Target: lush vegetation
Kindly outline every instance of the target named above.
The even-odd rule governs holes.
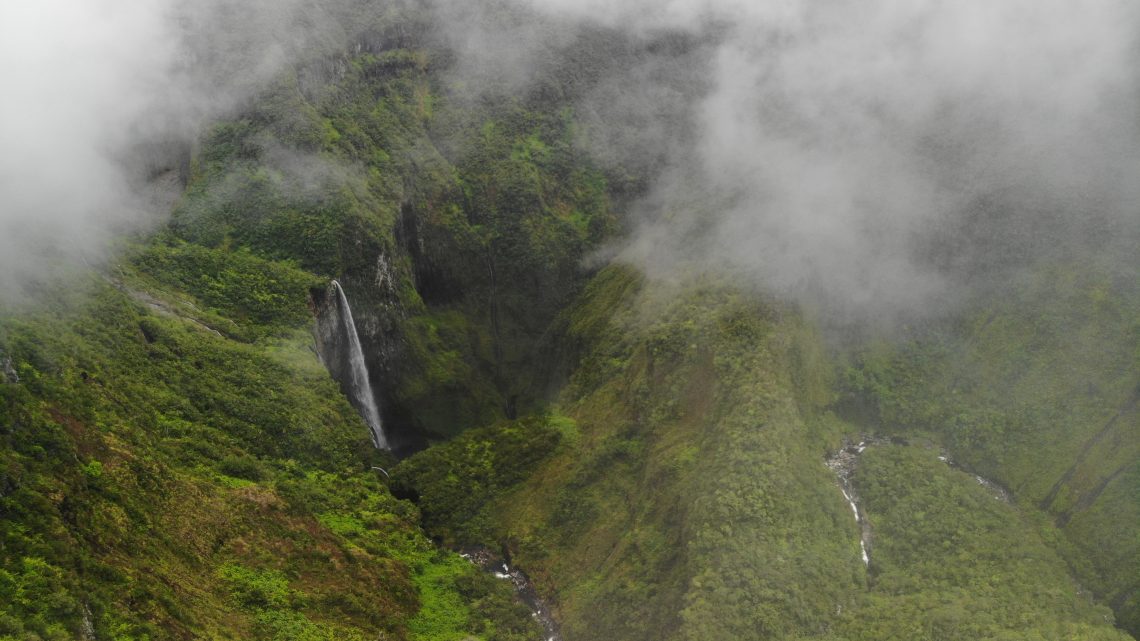
[[[1116,263],[1072,263],[1044,266],[1001,291],[998,304],[987,298],[958,325],[922,333],[900,347],[880,346],[861,353],[845,374],[843,407],[851,416],[874,422],[895,433],[923,431],[940,437],[968,467],[1009,487],[1026,509],[1044,509],[1065,535],[1059,546],[1082,584],[1114,608],[1122,625],[1134,633],[1140,631],[1140,543],[1134,534],[1140,530],[1140,412],[1136,411],[1140,382],[1140,296],[1134,271]]]
[[[551,453],[561,438],[561,432],[550,425],[550,417],[529,417],[522,420],[469,431],[450,441],[419,453],[403,461],[393,472],[392,483],[395,493],[413,496],[421,511],[424,526],[451,547],[484,543],[493,540],[495,528],[493,517],[486,508],[492,499],[528,477],[535,465]]]
[[[146,294],[151,311],[131,295],[146,281],[129,275],[113,287],[101,282],[84,283],[90,292],[43,302],[44,311],[0,319],[0,348],[19,377],[1,385],[0,512],[0,637],[21,639],[94,637],[123,639],[198,638],[337,639],[362,638],[453,639],[475,634],[487,639],[528,638],[529,614],[516,608],[510,589],[482,576],[471,564],[437,550],[419,531],[416,507],[394,499],[369,465],[385,463],[371,451],[364,426],[308,349],[309,338],[290,311],[306,292],[298,288],[269,317],[282,320],[269,326],[238,317],[264,339],[251,344],[223,337],[207,327],[214,313],[193,317],[185,309],[206,309],[208,297],[187,308],[188,293],[169,300]],[[440,600],[462,604],[460,615],[434,624]],[[272,271],[271,263],[242,262],[260,275]],[[281,282],[297,275],[287,265],[270,280]],[[161,274],[174,281],[181,271]],[[290,322],[300,334],[286,334]]]
[[[858,428],[835,417],[829,407],[850,408],[851,398],[834,395],[833,371],[818,339],[792,310],[761,302],[716,282],[697,282],[680,288],[647,282],[628,270],[614,267],[601,272],[559,322],[568,359],[578,364],[559,402],[568,428],[557,449],[521,485],[505,486],[489,505],[478,491],[467,503],[444,476],[484,459],[481,479],[492,478],[493,463],[475,454],[480,439],[456,441],[410,459],[408,481],[432,495],[423,504],[450,496],[449,510],[479,512],[479,527],[462,531],[465,537],[494,535],[484,542],[502,544],[552,592],[568,639],[714,639],[781,638],[850,639],[1127,639],[1111,625],[1112,613],[1074,583],[1065,559],[1073,551],[1063,534],[1030,505],[1019,508],[1001,501],[971,476],[940,461],[931,435],[918,447],[871,447],[863,457],[854,480],[873,531],[872,564],[866,569],[860,558],[858,527],[824,459],[845,437],[858,438]],[[435,519],[427,525],[444,536],[454,536],[456,525]]]
[[[479,111],[447,110],[427,51],[362,51],[339,77],[315,77],[325,59],[282,79],[237,120],[217,125],[202,142],[187,190],[168,230],[124,250],[129,255],[101,279],[81,273],[72,284],[46,283],[32,306],[0,317],[0,359],[7,365],[0,382],[0,638],[68,638],[467,639],[533,640],[540,632],[509,586],[431,543],[419,530],[420,509],[392,497],[374,466],[391,467],[392,457],[372,451],[366,430],[312,352],[310,293],[335,275],[345,282],[371,353],[396,353],[376,369],[398,368],[400,385],[382,388],[391,416],[421,430],[451,433],[505,414],[511,378],[525,375],[506,368],[534,350],[544,314],[549,318],[578,281],[577,259],[610,225],[603,178],[571,150],[566,114],[502,106]],[[450,161],[433,148],[432,123],[454,129]],[[417,405],[434,405],[452,393],[456,412],[418,416]],[[519,452],[551,447],[549,431],[540,431],[536,444],[522,443]],[[546,300],[526,295],[538,287],[549,293]],[[500,202],[496,193],[529,200]]]
[[[344,71],[328,83],[311,82],[325,61],[299,70],[270,89],[241,120],[217,125],[204,140],[191,183],[175,214],[166,248],[151,250],[144,266],[243,316],[267,313],[257,305],[277,293],[275,286],[295,287],[300,282],[266,283],[246,300],[215,300],[224,282],[205,282],[196,268],[220,269],[214,280],[225,281],[225,266],[208,261],[243,262],[251,257],[287,262],[311,274],[340,278],[349,294],[368,354],[377,355],[369,367],[389,383],[379,387],[387,417],[399,432],[444,436],[540,407],[549,385],[537,354],[549,349],[547,326],[585,280],[580,260],[614,229],[605,175],[574,145],[574,115],[557,101],[506,96],[471,104],[460,91],[441,82],[449,64],[446,54],[430,50],[396,49],[363,53],[342,62]]]
[[[450,53],[426,47],[421,16],[359,5],[345,20],[362,31],[354,54],[320,50],[203,138],[170,225],[152,237],[131,240],[113,269],[39,285],[30,308],[0,311],[0,640],[214,638],[522,641],[542,634],[507,583],[486,575],[448,549],[478,544],[504,550],[533,576],[571,641],[796,639],[1123,639],[1106,602],[1129,631],[1140,630],[1139,468],[1140,300],[1134,273],[1090,264],[1041,266],[957,320],[846,356],[829,352],[800,311],[712,279],[659,283],[618,264],[590,274],[582,260],[617,230],[611,203],[639,185],[637,168],[601,169],[580,149],[578,117],[568,105],[634,49],[587,37],[538,63],[533,86],[471,97],[454,78]],[[403,460],[371,449],[366,428],[313,353],[312,317],[329,278],[340,279],[351,302],[388,428],[399,443],[429,447]],[[917,446],[875,446],[862,456],[854,480],[873,533],[872,564],[861,563],[859,529],[824,457],[866,431],[905,436]],[[1016,502],[997,501],[968,474],[936,459],[942,447],[964,466],[1008,486]]]
[[[927,447],[874,446],[864,453],[854,480],[874,533],[868,591],[838,617],[830,638],[853,639],[1128,639],[1128,635],[1103,624],[1112,617],[1106,606],[1094,606],[1089,598],[1069,576],[1068,569],[1055,548],[1060,534],[1038,514],[1022,512],[1003,501],[969,474],[951,468],[937,458],[937,450]]]

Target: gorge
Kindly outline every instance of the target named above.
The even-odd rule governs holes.
[[[606,3],[329,0],[315,3],[125,7],[88,24],[86,68],[107,87],[72,82],[75,120],[32,101],[0,130],[28,153],[4,152],[0,181],[0,286],[0,641],[209,639],[442,641],[1125,640],[1140,635],[1140,218],[1132,175],[1137,163],[1134,9],[1117,2],[892,3]],[[170,195],[171,211],[139,212],[138,183]],[[132,126],[106,113],[114,87],[130,88]],[[22,16],[0,7],[0,47],[13,47]],[[44,91],[13,91],[20,102]]]

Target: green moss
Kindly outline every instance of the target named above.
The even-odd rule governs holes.
[[[221,566],[217,571],[217,576],[224,581],[229,591],[230,599],[239,607],[252,610],[280,609],[288,606],[293,598],[293,594],[288,585],[288,581],[282,573],[273,571],[256,571],[230,562]]]
[[[421,596],[422,606],[418,613],[409,623],[409,629],[414,640],[419,641],[458,641],[468,637],[467,623],[470,613],[454,587],[454,579],[471,571],[464,560],[458,557],[451,557],[448,564],[433,565],[429,570],[417,576],[416,583]]]
[[[418,510],[391,497],[369,465],[392,465],[369,445],[366,428],[303,341],[290,339],[245,345],[208,331],[196,317],[203,303],[171,285],[162,298],[188,302],[177,314],[139,304],[134,299],[148,282],[179,283],[187,264],[175,259],[133,279],[129,292],[92,282],[93,293],[72,298],[74,307],[56,307],[36,315],[0,318],[0,347],[23,373],[20,383],[0,383],[0,507],[5,515],[0,530],[0,622],[8,634],[72,639],[88,619],[98,635],[119,638],[237,635],[247,639],[372,638],[381,631],[393,638],[407,638],[407,625],[420,609],[418,576],[455,561],[435,556],[431,543],[417,528]],[[469,606],[468,633],[518,621],[508,608],[474,603],[512,603],[510,587],[462,595],[456,587],[433,587],[438,596]],[[285,325],[291,298],[283,296],[269,315],[243,319],[254,334],[265,336]],[[251,258],[249,263],[274,274],[275,265]],[[284,281],[303,288],[312,277]]]

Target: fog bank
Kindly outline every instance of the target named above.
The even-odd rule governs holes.
[[[434,16],[439,38],[456,50],[446,83],[458,94],[522,94],[553,74],[575,109],[580,143],[617,176],[629,176],[636,199],[623,203],[630,235],[609,252],[665,280],[701,271],[730,275],[746,285],[793,299],[835,317],[889,321],[933,312],[1052,253],[1114,249],[1131,259],[1140,225],[1140,45],[1140,5],[1122,0],[948,1],[744,0],[513,0],[398,2],[203,1],[47,0],[0,5],[0,71],[7,82],[0,118],[0,292],[9,299],[54,264],[104,258],[110,237],[162,219],[189,145],[205,121],[227,115],[293,61],[350,48],[362,16],[406,10]]]
[[[620,32],[639,50],[579,102],[578,110],[600,159],[653,172],[650,189],[631,209],[632,238],[614,253],[664,279],[700,271],[728,274],[766,292],[792,298],[831,316],[866,321],[908,320],[935,312],[1054,253],[1114,250],[1131,257],[1140,215],[1139,6],[1118,0],[1065,1],[805,1],[681,0],[667,1],[517,0],[516,12],[541,16],[542,29],[516,37],[519,27],[468,19],[464,38],[455,38],[471,75],[495,69],[517,72],[518,63],[496,67],[499,55],[479,42],[517,43],[514,60],[540,60],[547,49],[570,46],[533,33]],[[689,47],[670,47],[687,36]]]
[[[163,221],[185,175],[191,146],[205,123],[233,112],[291,63],[304,57],[345,48],[348,38],[343,25],[359,3],[347,0],[316,6],[296,0],[178,2],[174,0],[41,0],[0,3],[0,75],[6,82],[0,105],[0,302],[14,303],[58,268],[103,262],[113,238]]]

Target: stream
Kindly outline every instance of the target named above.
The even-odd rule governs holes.
[[[839,487],[845,499],[850,506],[860,530],[860,539],[861,555],[864,565],[870,567],[873,534],[872,529],[859,505],[859,497],[851,481],[861,455],[869,447],[892,444],[899,445],[909,445],[907,441],[898,437],[888,438],[865,436],[856,444],[848,442],[837,452],[825,460],[825,464],[836,475]],[[954,462],[946,452],[942,451],[937,458],[950,467],[971,474],[977,482],[988,490],[995,499],[1008,503],[1013,502],[1010,493],[1000,485],[971,472]]]
[[[496,555],[485,547],[475,547],[459,552],[461,556],[497,578],[511,582],[519,599],[531,610],[532,614],[544,630],[545,641],[563,641],[558,626],[545,602],[541,598],[529,577],[521,570],[510,567],[508,561]]]

